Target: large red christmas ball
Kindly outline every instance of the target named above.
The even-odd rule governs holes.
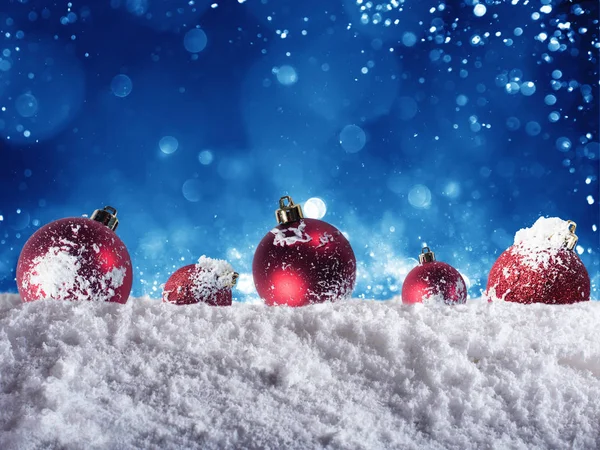
[[[590,300],[590,278],[585,266],[574,250],[578,237],[574,234],[576,226],[574,222],[562,220],[558,218],[545,218],[541,217],[531,228],[520,230],[515,236],[515,243],[500,255],[490,271],[485,296],[491,301],[501,300],[520,303],[570,304]]]
[[[165,285],[163,293],[163,302],[172,303],[178,305],[183,305],[199,303],[204,303],[214,306],[228,306],[232,304],[232,290],[237,278],[237,274],[227,262],[213,259],[202,256],[196,264],[192,264],[182,267],[172,274]]]
[[[330,224],[317,219],[303,218],[301,208],[288,197],[284,197],[280,203],[281,209],[277,211],[280,224],[269,232],[262,240],[256,250],[253,261],[253,277],[258,294],[270,306],[277,305],[300,306],[349,298],[354,288],[356,277],[356,259],[350,244],[341,232]],[[283,199],[289,199],[289,206],[283,203]]]
[[[559,249],[555,251],[547,250],[542,250],[536,253],[538,261],[532,265],[529,257],[525,256],[521,247],[513,245],[500,255],[489,273],[486,294],[490,300],[502,300],[511,302],[524,303],[568,304],[590,300],[590,279],[584,264],[575,252],[566,248]]]
[[[113,230],[116,226],[116,219],[110,223],[113,229],[100,221],[84,217],[59,219],[42,227],[31,236],[23,248],[18,261],[17,270],[17,285],[22,301],[27,302],[41,299],[74,300],[87,300],[109,302],[126,303],[131,290],[133,278],[130,256],[125,246]],[[101,211],[95,211],[103,218],[111,215],[106,209]]]
[[[448,304],[461,304],[466,302],[467,296],[467,292],[466,285],[463,278],[457,270],[448,264],[440,261],[435,261],[433,253],[426,247],[420,257],[420,264],[411,270],[404,281],[402,289],[402,302],[408,304],[427,302],[436,302]]]

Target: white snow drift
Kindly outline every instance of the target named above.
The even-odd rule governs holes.
[[[40,301],[23,305],[15,295],[0,296],[0,448],[275,448],[413,449],[470,448],[600,448],[600,301],[567,306],[525,305],[473,301],[461,306],[405,306],[396,302],[357,301],[293,308],[242,304],[222,308],[199,305],[176,306],[149,299],[131,299],[127,305],[86,302]]]

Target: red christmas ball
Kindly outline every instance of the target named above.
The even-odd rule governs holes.
[[[226,261],[212,259],[202,256],[196,264],[192,264],[182,267],[172,274],[165,285],[163,293],[163,301],[179,305],[193,304],[202,302],[214,306],[230,306],[232,302],[232,288],[235,284],[238,275]]]
[[[62,300],[87,300],[126,303],[131,290],[133,278],[130,256],[124,244],[115,233],[118,222],[115,208],[108,207],[95,211],[91,218],[65,218],[50,223],[42,227],[31,236],[23,248],[18,261],[17,270],[17,285],[22,301],[27,302],[46,298]]]
[[[321,220],[304,218],[300,206],[294,204],[290,197],[283,197],[280,201],[280,208],[276,213],[280,224],[269,232],[262,240],[256,250],[253,261],[253,277],[258,294],[270,306],[277,305],[300,306],[328,301],[334,301],[349,297],[354,289],[356,277],[356,259],[350,244],[340,231],[331,225]]]
[[[587,270],[579,257],[573,250],[578,238],[573,234],[575,230],[574,223],[554,218],[546,219],[541,217],[532,228],[519,231],[515,237],[515,244],[502,253],[493,266],[488,277],[486,295],[490,301],[501,300],[520,303],[570,304],[590,300],[590,280]]]
[[[467,296],[467,292],[466,285],[463,278],[457,270],[448,264],[440,261],[435,261],[434,253],[430,251],[426,246],[419,257],[420,261],[419,265],[411,270],[404,281],[402,289],[402,302],[408,304],[427,302],[437,302],[449,304],[461,304],[466,302]]]

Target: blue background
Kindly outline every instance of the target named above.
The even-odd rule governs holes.
[[[579,252],[593,280],[593,297],[598,299],[599,272],[598,145],[598,3],[558,1],[479,2],[399,1],[385,8],[360,0],[245,1],[105,0],[62,2],[3,0],[0,9],[0,291],[15,291],[15,267],[22,244],[39,226],[62,217],[83,215],[107,204],[118,208],[121,224],[118,233],[130,250],[135,268],[134,295],[160,296],[160,286],[176,268],[195,261],[201,254],[229,260],[242,277],[235,294],[239,300],[252,299],[251,261],[256,244],[274,225],[279,196],[290,194],[298,203],[319,197],[327,207],[324,219],[348,234],[359,262],[357,297],[384,299],[397,295],[424,242],[468,278],[470,296],[479,296],[495,258],[512,243],[514,232],[530,225],[540,216],[557,216],[578,222]]]

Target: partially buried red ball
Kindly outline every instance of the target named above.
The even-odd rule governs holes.
[[[87,300],[109,302],[126,303],[131,290],[133,278],[130,256],[124,244],[114,232],[118,223],[115,210],[109,206],[102,210],[98,210],[89,218],[65,218],[50,223],[42,227],[31,236],[23,248],[19,258],[16,275],[18,288],[22,301],[27,302],[42,299],[73,300]]]
[[[590,297],[590,279],[584,264],[575,252],[565,248],[555,251],[543,250],[537,255],[546,262],[532,265],[529,258],[524,257],[523,253],[518,246],[512,246],[503,252],[494,264],[488,277],[487,294],[490,299],[521,303],[569,304],[582,301],[588,301]]]
[[[232,304],[232,288],[235,284],[238,275],[226,261],[218,260],[202,256],[196,264],[192,264],[182,267],[172,274],[165,285],[163,293],[163,301],[179,305],[203,303],[213,306],[228,306]]]
[[[504,301],[528,304],[534,303],[557,304],[568,304],[590,300],[590,278],[585,266],[574,250],[578,239],[575,234],[576,224],[571,221],[565,221],[559,218],[550,218],[540,217],[532,227],[520,230],[515,236],[514,244],[501,254],[494,264],[488,276],[486,295],[489,301]]]
[[[353,291],[356,278],[356,262],[354,253],[349,242],[339,230],[326,222],[316,219],[304,218],[300,206],[293,203],[292,198],[284,197],[280,201],[280,208],[277,212],[277,217],[280,224],[274,228],[262,239],[255,252],[252,270],[257,292],[267,305],[305,306],[310,304],[343,299],[349,297]]]
[[[458,271],[448,264],[435,260],[434,254],[426,246],[423,250],[420,256],[420,264],[410,271],[403,283],[402,292],[402,302],[409,304],[427,302],[436,302],[450,304],[458,304],[465,303],[467,298],[467,292],[466,285],[463,278]]]

